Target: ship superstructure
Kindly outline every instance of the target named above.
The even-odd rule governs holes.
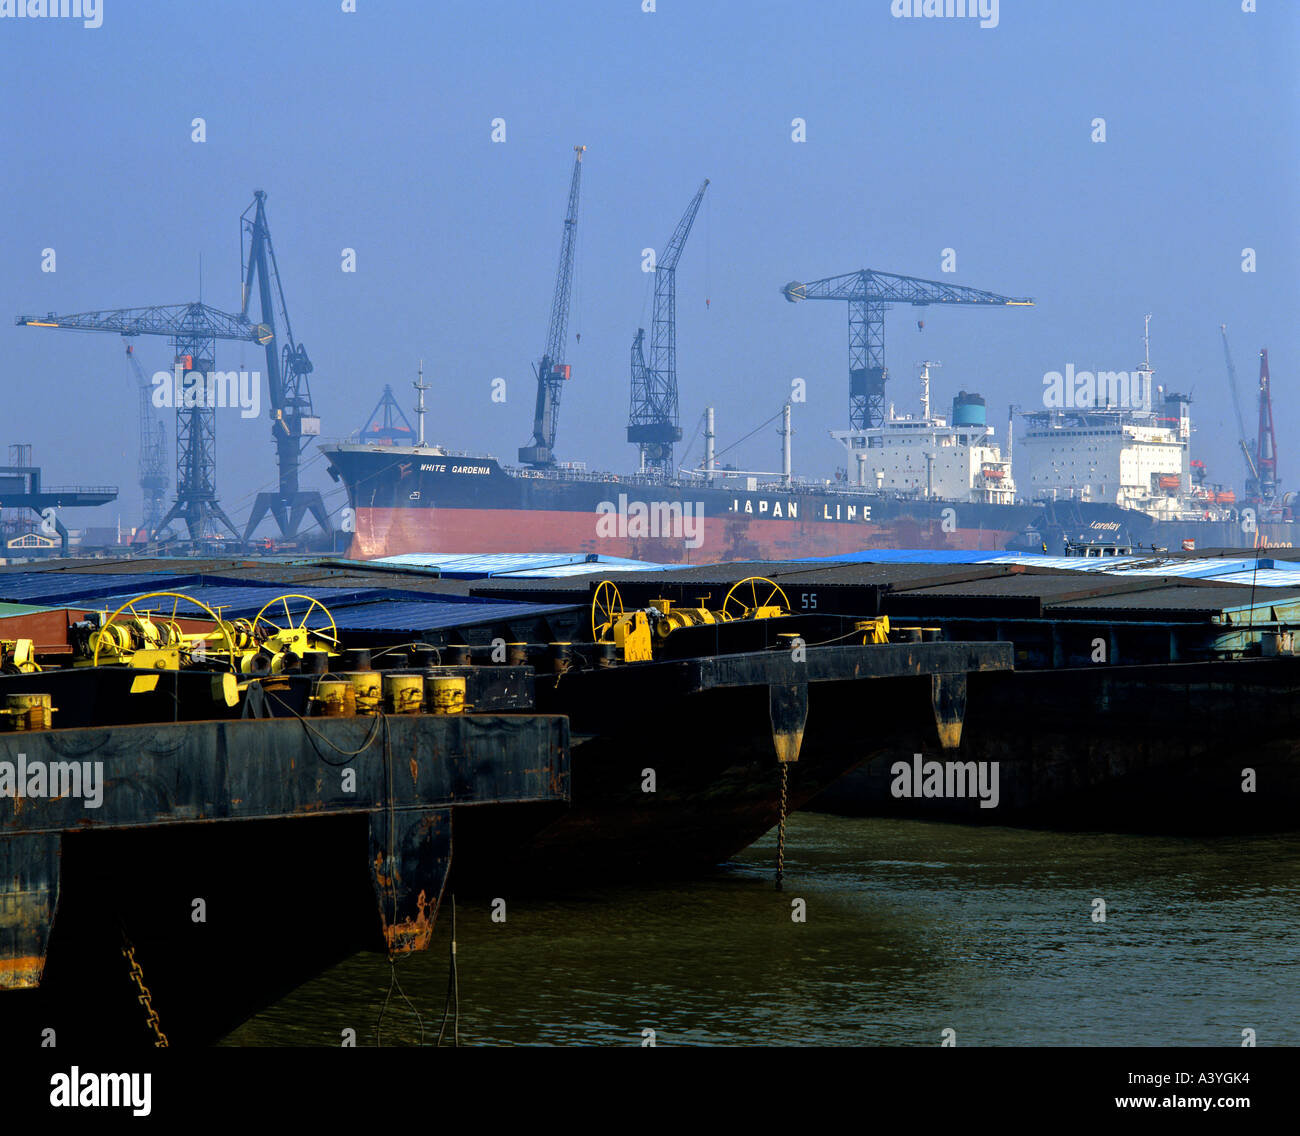
[[[1229,520],[1236,497],[1204,486],[1190,458],[1191,422],[1189,396],[1155,384],[1148,348],[1143,362],[1130,372],[1049,372],[1044,381],[1046,410],[1025,414],[1026,426],[1020,438],[1024,492],[1029,499],[1114,504],[1164,522]]]
[[[898,497],[1000,505],[1015,504],[1016,490],[1009,458],[1004,458],[987,418],[986,401],[979,394],[962,391],[953,399],[951,417],[930,414],[929,368],[936,365],[928,361],[921,364],[922,378],[921,413],[919,417],[895,415],[892,405],[888,415],[878,426],[830,432],[845,449],[848,477],[853,485]]]

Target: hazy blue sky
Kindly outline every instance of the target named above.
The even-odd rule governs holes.
[[[641,272],[641,248],[662,246],[701,179],[712,184],[678,273],[681,422],[689,438],[706,403],[716,404],[720,447],[779,410],[795,376],[808,380],[808,403],[795,407],[796,472],[827,477],[841,452],[825,433],[848,424],[845,305],[783,301],[780,285],[869,267],[1036,297],[1033,310],[895,309],[885,324],[891,400],[914,410],[916,361],[933,358],[939,407],[960,387],[984,392],[1001,433],[1008,403],[1041,406],[1042,374],[1066,366],[1123,370],[1140,361],[1142,317],[1150,312],[1155,381],[1194,391],[1195,451],[1218,481],[1242,481],[1218,330],[1226,321],[1246,391],[1253,392],[1259,346],[1271,349],[1283,484],[1300,488],[1297,182],[1300,3],[1268,0],[1244,14],[1239,0],[1001,0],[995,29],[971,19],[894,19],[890,0],[659,0],[652,14],[638,0],[472,3],[358,0],[351,14],[336,0],[102,0],[101,28],[66,19],[0,19],[2,193],[0,200],[2,443],[29,440],[50,481],[119,483],[123,524],[137,520],[135,395],[119,338],[12,327],[14,315],[181,302],[198,298],[201,255],[205,302],[239,308],[238,215],[262,187],[296,334],[314,359],[313,392],[327,437],[356,431],[389,381],[407,402],[420,356],[431,384],[430,438],[510,459],[531,434],[532,362],[543,349],[573,145],[587,144],[567,388],[556,454],[604,468],[630,469],[635,453],[625,437],[631,337],[649,318],[650,278]],[[268,423],[218,412],[219,484],[224,507],[241,525],[254,491],[275,481]],[[769,428],[728,456],[747,468],[777,468],[780,441]],[[225,344],[219,365],[264,368],[259,349]],[[136,340],[149,372],[170,365],[165,339]],[[305,480],[343,501],[316,460]],[[113,506],[69,521],[113,523]],[[356,249],[357,273],[340,271],[342,248]],[[490,401],[494,377],[507,378],[507,402]],[[190,141],[193,117],[206,118],[207,142]],[[957,273],[940,273],[943,248],[956,250]],[[40,271],[44,248],[56,249],[57,272]],[[806,119],[807,142],[791,141],[793,118]],[[493,118],[506,119],[507,141],[491,142]],[[1257,272],[1240,270],[1245,247],[1257,250]],[[1090,140],[1096,116],[1106,118],[1106,142]]]

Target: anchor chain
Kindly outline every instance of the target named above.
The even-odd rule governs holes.
[[[788,808],[788,764],[780,761],[780,813],[778,826],[777,859],[775,886],[778,891],[782,890],[783,883],[785,852],[785,831]]]
[[[145,983],[142,969],[135,958],[133,946],[123,930],[122,935],[122,953],[128,962],[131,976],[139,991],[137,999],[144,1007],[147,1013],[147,1024],[155,1035],[154,1046],[158,1048],[169,1048],[169,1042],[161,1027],[158,1015],[152,1006],[151,993]]]

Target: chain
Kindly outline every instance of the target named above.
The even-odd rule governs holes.
[[[169,1047],[168,1039],[161,1029],[159,1017],[152,1005],[150,992],[144,981],[143,972],[134,955],[134,948],[123,931],[122,937],[123,941],[122,952],[130,967],[131,977],[140,992],[137,999],[147,1011],[147,1023],[155,1035],[154,1047],[161,1048]]]
[[[778,828],[776,882],[776,890],[781,891],[784,871],[785,849],[785,830],[788,807],[788,763],[780,761],[780,814]]]

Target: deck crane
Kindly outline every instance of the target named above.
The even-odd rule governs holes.
[[[162,420],[156,415],[152,400],[154,386],[147,376],[136,355],[132,344],[126,343],[125,352],[137,383],[138,403],[138,482],[142,492],[143,502],[142,528],[147,540],[153,540],[159,531],[169,479],[167,469],[167,448],[166,433]]]
[[[275,334],[266,325],[250,323],[245,317],[221,311],[199,302],[184,304],[96,311],[61,316],[51,312],[44,317],[18,317],[17,325],[68,330],[109,332],[124,336],[157,335],[168,337],[175,350],[174,361],[183,378],[193,372],[205,377],[215,372],[215,349],[217,339],[266,344]],[[238,540],[239,533],[219,505],[216,486],[215,407],[210,399],[195,399],[188,407],[183,396],[174,399],[177,418],[177,496],[158,528],[163,529],[178,517],[184,520],[191,542],[219,535],[219,525]]]
[[[1247,464],[1247,476],[1243,500],[1259,501],[1259,474],[1256,463],[1256,457],[1251,445],[1247,440],[1240,400],[1236,373],[1230,351],[1226,328],[1226,324],[1221,324],[1220,328],[1233,405],[1238,427],[1238,442]]]
[[[519,449],[519,461],[534,468],[549,468],[555,465],[553,450],[556,435],[561,394],[564,384],[571,376],[571,367],[564,362],[565,357],[575,250],[582,161],[586,146],[576,146],[551,311],[546,348],[535,369],[537,384],[533,437],[530,444]]]
[[[640,469],[657,471],[667,478],[674,470],[673,447],[681,438],[676,367],[675,310],[675,271],[709,183],[706,178],[693,197],[662,254],[656,258],[653,319],[651,331],[650,362],[646,362],[644,350],[645,329],[638,329],[631,348],[631,396],[627,441],[640,447]]]
[[[255,189],[253,201],[241,216],[241,271],[243,286],[240,317],[247,320],[255,278],[258,290],[261,325],[271,332],[265,343],[268,394],[279,481],[278,492],[258,492],[245,526],[244,537],[246,544],[261,521],[269,512],[274,518],[283,538],[294,539],[304,515],[309,511],[326,536],[332,531],[322,498],[317,491],[299,489],[300,454],[310,438],[320,434],[320,420],[313,411],[308,375],[314,370],[305,348],[294,340],[265,210],[266,192]],[[276,334],[278,312],[280,333]]]
[[[908,304],[919,307],[937,304],[975,306],[1033,306],[1032,298],[1015,298],[953,284],[864,269],[807,283],[788,282],[780,291],[790,303],[813,299],[841,301],[848,303],[850,364],[850,429],[864,429],[881,425],[884,420],[884,389],[888,374],[884,364],[884,315],[888,304]]]

